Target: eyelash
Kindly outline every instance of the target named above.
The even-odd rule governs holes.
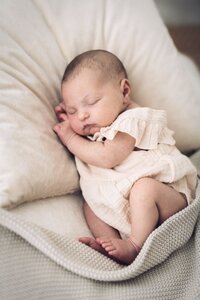
[[[88,103],[89,107],[91,105],[93,105],[100,101],[100,98],[97,99],[91,103]]]
[[[101,100],[101,98],[96,99],[94,102],[91,103],[88,103],[89,106],[91,106],[95,104]],[[76,111],[70,112],[71,111],[67,111],[67,114],[72,115],[76,113]]]
[[[76,111],[70,112],[71,111],[67,111],[67,114],[72,115],[76,113]]]

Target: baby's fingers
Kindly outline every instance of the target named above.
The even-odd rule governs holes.
[[[65,112],[65,106],[63,101],[61,102],[55,107],[55,111],[58,112]]]
[[[66,113],[62,113],[60,114],[59,115],[59,120],[62,121],[68,121],[68,118]]]
[[[61,129],[61,125],[60,124],[56,124],[53,128],[54,132],[58,134],[58,131],[59,133]]]
[[[60,121],[65,120],[60,117],[62,114],[66,114],[66,112],[64,102],[59,103],[55,108],[54,107],[55,113],[56,115],[58,120]]]

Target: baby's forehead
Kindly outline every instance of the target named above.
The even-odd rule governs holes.
[[[78,71],[73,74],[71,78],[72,79],[77,80],[75,79],[80,79],[85,80],[83,79],[89,78],[91,80],[95,80],[104,81],[105,79],[108,80],[108,73],[103,70],[99,68],[95,67],[83,67]]]

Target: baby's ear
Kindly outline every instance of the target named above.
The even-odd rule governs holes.
[[[120,85],[121,91],[124,97],[126,97],[126,98],[130,96],[131,91],[131,87],[130,83],[128,79],[125,78],[121,80],[121,84]]]

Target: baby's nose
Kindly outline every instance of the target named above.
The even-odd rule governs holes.
[[[79,113],[79,118],[81,121],[87,119],[89,117],[89,113],[85,111],[83,111]]]

